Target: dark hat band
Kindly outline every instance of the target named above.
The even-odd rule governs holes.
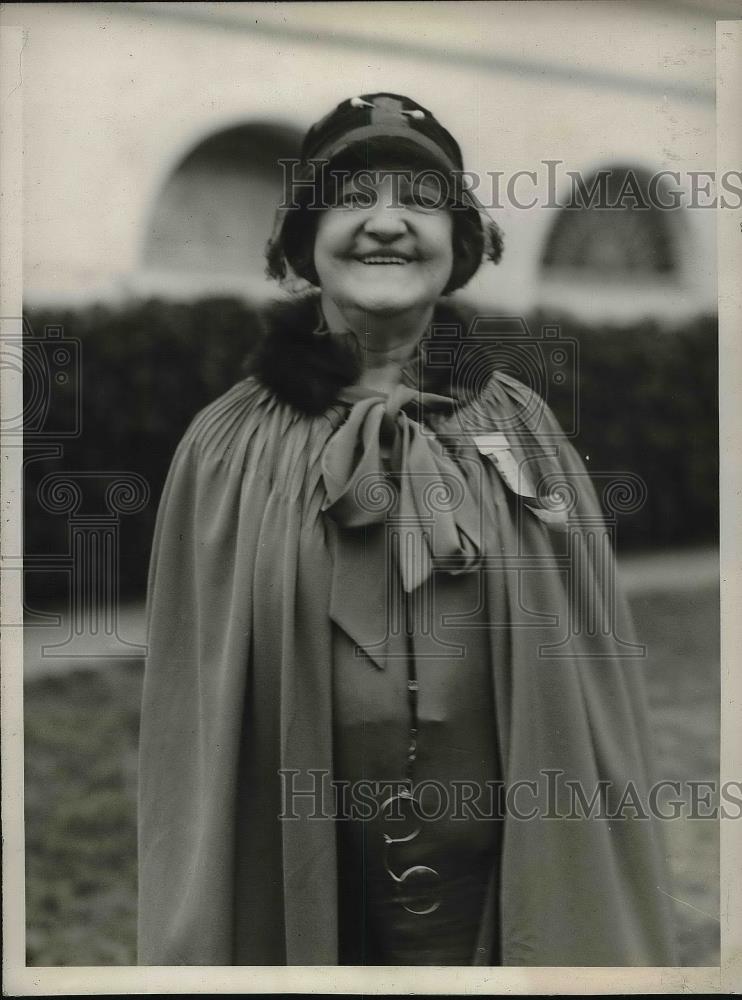
[[[313,152],[312,159],[329,161],[352,146],[372,139],[389,137],[402,138],[418,146],[433,158],[442,167],[447,171],[453,171],[458,169],[454,163],[436,142],[417,130],[404,125],[376,124],[367,124],[344,133],[342,137]]]

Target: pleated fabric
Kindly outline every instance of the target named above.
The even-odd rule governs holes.
[[[139,837],[139,963],[162,965],[325,965],[339,962],[337,825],[333,817],[333,630],[342,629],[382,669],[386,633],[377,634],[383,606],[354,618],[352,602],[338,601],[338,551],[359,541],[331,516],[322,458],[333,435],[349,417],[342,400],[324,416],[309,418],[287,406],[250,377],[197,415],[174,456],[158,513],[148,585],[148,655],[143,695],[140,752]],[[590,792],[603,780],[613,802],[630,780],[641,798],[650,786],[652,751],[640,656],[601,530],[601,510],[581,462],[538,397],[509,377],[497,373],[475,405],[436,419],[436,434],[463,470],[478,517],[479,576],[489,633],[507,637],[507,643],[489,642],[489,672],[499,764],[505,783],[536,781],[537,793],[525,801],[546,808],[543,772],[559,770]],[[500,885],[489,889],[490,917],[482,925],[503,965],[673,965],[675,953],[665,894],[668,890],[662,844],[655,823],[645,820],[507,819],[502,826]],[[503,453],[491,459],[475,438],[500,433],[518,467],[528,467],[532,482],[566,480],[571,503],[568,528],[555,529],[501,472]],[[587,608],[607,627],[582,627]],[[367,580],[357,580],[353,593],[363,596]],[[286,788],[295,793],[285,819]]]

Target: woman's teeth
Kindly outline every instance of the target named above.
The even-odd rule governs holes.
[[[408,260],[404,258],[389,256],[391,257],[381,257],[363,258],[361,263],[374,265],[381,264],[395,264],[399,265],[408,263]]]

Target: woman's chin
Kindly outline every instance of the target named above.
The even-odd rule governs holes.
[[[424,311],[437,301],[438,295],[434,297],[411,294],[411,289],[355,289],[346,299],[346,305],[371,314],[382,315],[393,315],[407,312]]]

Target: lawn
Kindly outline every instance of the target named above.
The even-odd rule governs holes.
[[[25,696],[25,739],[27,962],[32,966],[134,964],[135,958],[136,887],[136,749],[142,664],[130,663],[39,678],[26,684]],[[650,693],[661,778],[714,780],[718,767],[719,685],[718,589],[706,587],[693,591],[642,593],[633,597],[632,606],[642,641],[648,645]],[[718,964],[718,824],[711,820],[689,820],[664,823],[674,881],[672,889],[681,960],[686,965]]]
[[[25,691],[25,749],[27,960],[28,965],[129,965],[135,963],[136,913],[136,816],[137,744],[142,665],[129,663],[100,670],[79,670],[63,676],[44,678],[28,684]]]

